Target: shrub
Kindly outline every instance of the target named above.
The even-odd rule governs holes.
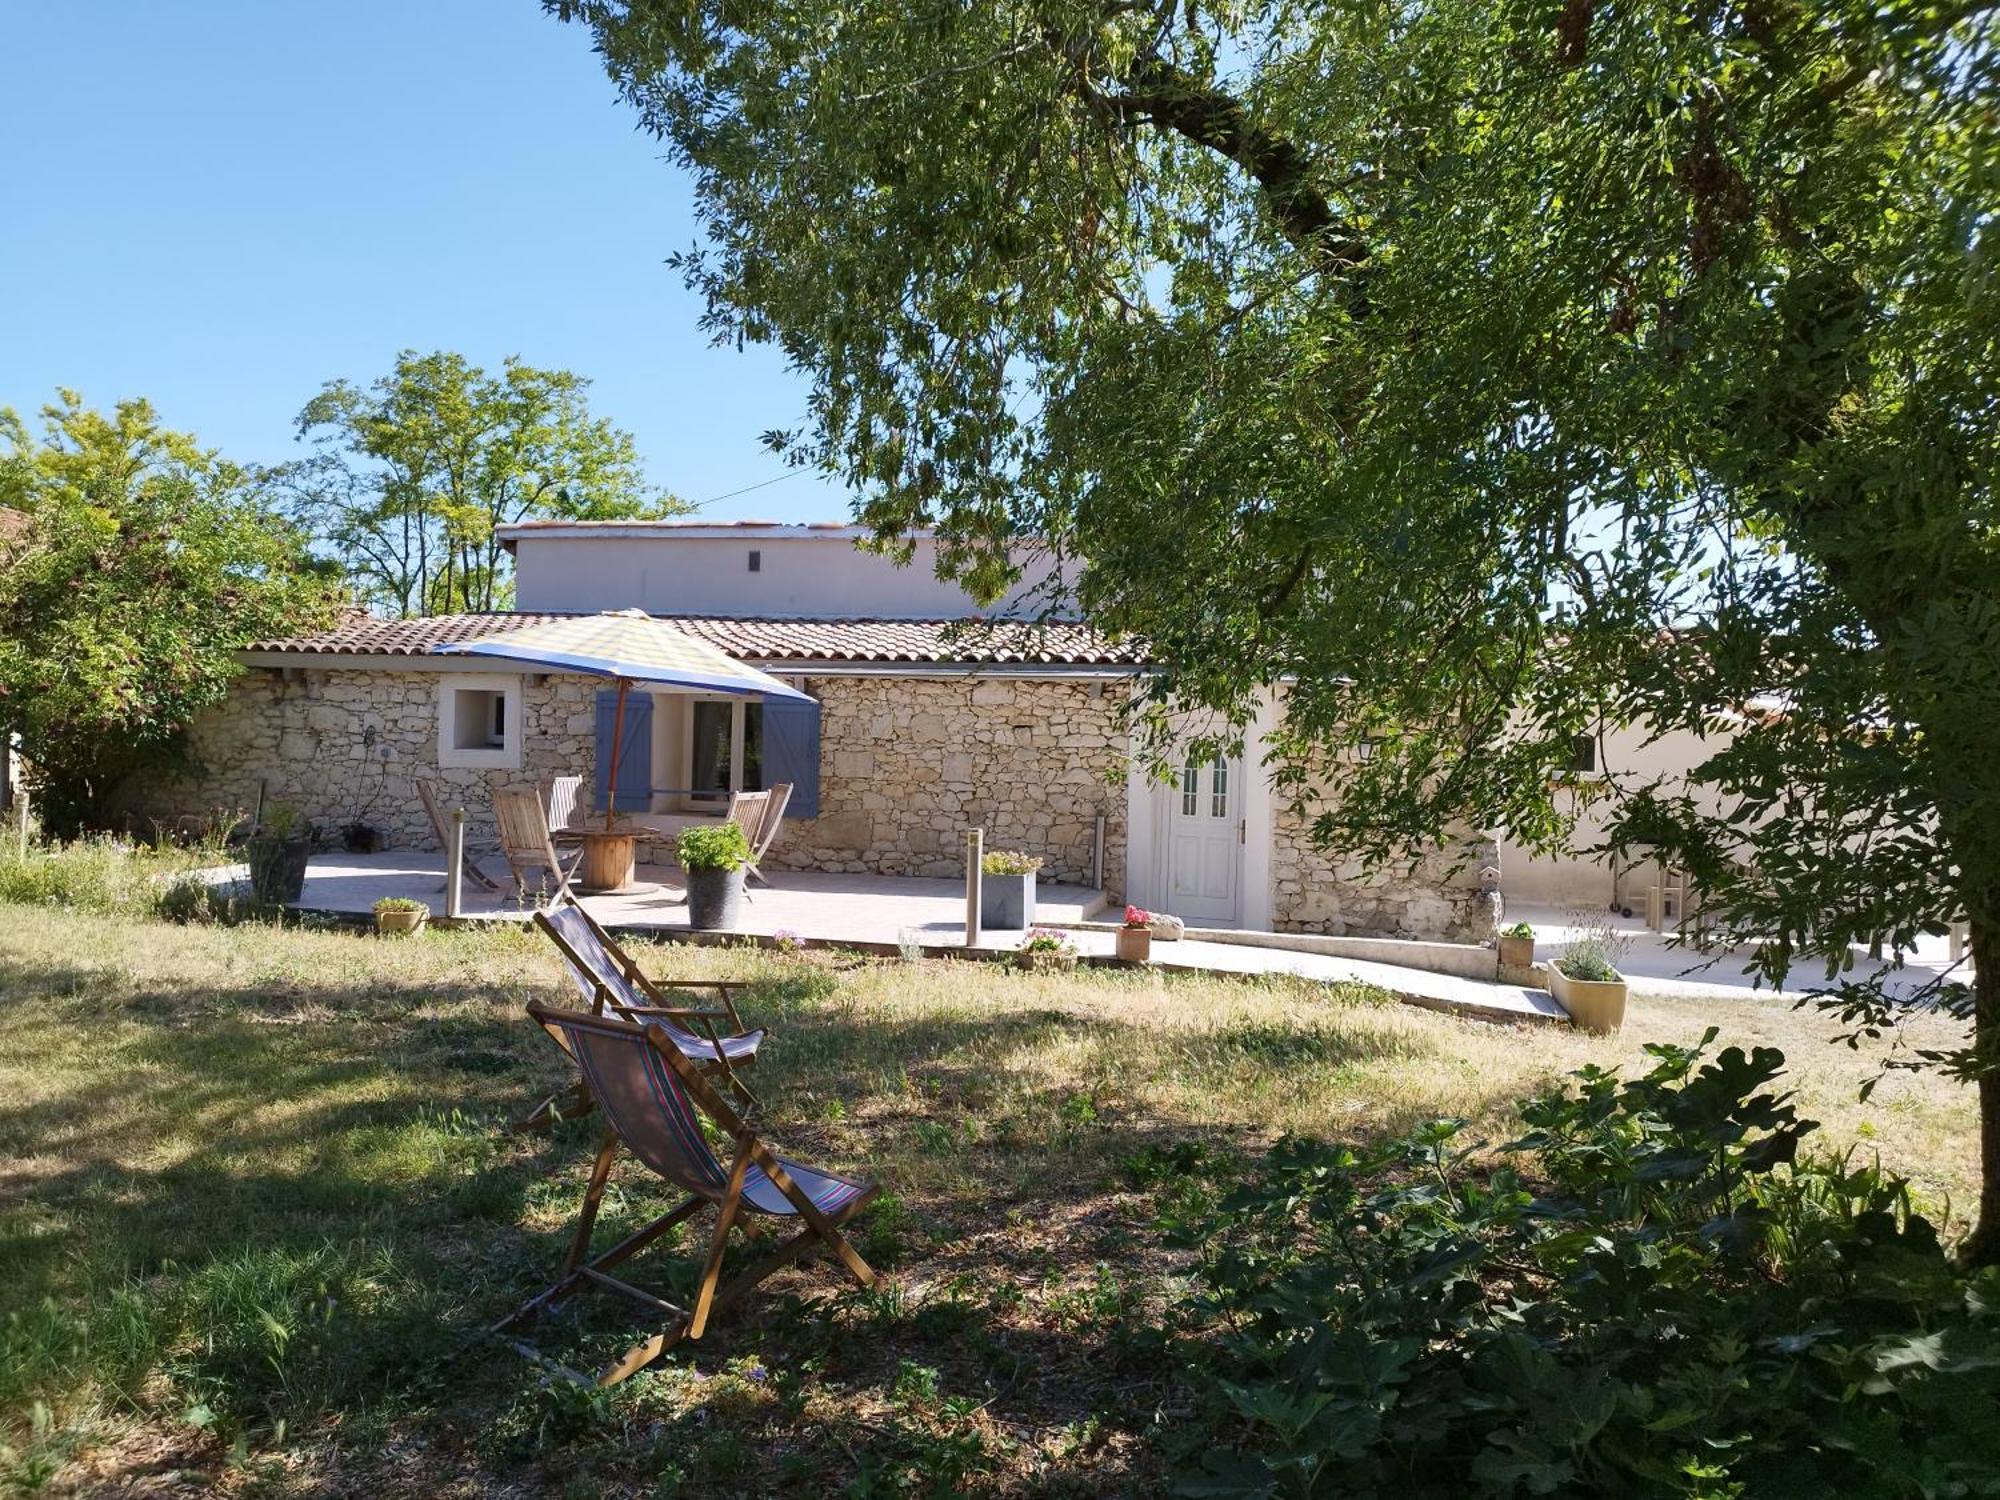
[[[105,912],[125,910],[151,911],[161,898],[161,881],[195,862],[194,856],[182,851],[157,849],[123,839],[98,835],[56,845],[31,845],[24,859],[10,841],[0,847],[0,901]]]
[[[1059,930],[1046,928],[1036,928],[1030,930],[1024,937],[1018,951],[1029,954],[1075,955],[1078,950],[1066,934]]]
[[[742,827],[732,820],[717,825],[691,827],[682,831],[676,840],[676,856],[681,867],[686,871],[705,870],[733,871],[745,864],[751,852]]]
[[[1502,935],[1510,937],[1532,939],[1535,935],[1535,930],[1531,924],[1525,921],[1519,921],[1501,929]]]
[[[1209,1400],[1205,1453],[1184,1494],[1506,1496],[1522,1494],[1682,1496],[1994,1494],[2000,1459],[2000,1269],[1960,1276],[1900,1182],[1850,1160],[1798,1159],[1799,1143],[1813,1129],[1773,1087],[1783,1054],[1731,1048],[1708,1060],[1712,1029],[1697,1048],[1649,1046],[1657,1065],[1635,1082],[1592,1067],[1523,1106],[1529,1133],[1484,1172],[1460,1121],[1440,1120],[1376,1149],[1285,1139],[1254,1180],[1174,1226],[1177,1239],[1203,1247],[1193,1366]]]
[[[982,873],[989,875],[1014,876],[1033,874],[1041,868],[1043,860],[1020,851],[994,850],[984,853],[981,862]]]
[[[267,909],[261,907],[232,881],[214,882],[197,873],[189,872],[177,876],[158,888],[154,911],[162,920],[187,925],[234,925],[266,914]]]
[[[1557,956],[1555,962],[1568,977],[1578,980],[1601,982],[1616,982],[1620,976],[1608,953],[1588,940],[1579,940],[1566,945]]]
[[[429,908],[426,902],[412,898],[404,897],[389,896],[378,899],[373,905],[373,911],[378,914],[394,912],[428,912]]]

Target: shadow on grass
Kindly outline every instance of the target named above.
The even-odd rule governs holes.
[[[101,974],[4,964],[0,1041],[38,1051],[0,1097],[0,1264],[0,1420],[87,1389],[157,1419],[199,1409],[225,1430],[297,1435],[328,1415],[481,1432],[480,1464],[506,1466],[601,1443],[614,1466],[668,1461],[659,1435],[637,1443],[620,1423],[553,1421],[539,1376],[479,1331],[547,1282],[563,1254],[598,1124],[576,1120],[548,1137],[509,1136],[503,1124],[572,1076],[563,1057],[516,1007],[517,988],[470,983],[240,985],[190,996]],[[1080,1050],[1100,1068],[1291,1069],[1394,1061],[1410,1042],[1343,1025],[1338,1009],[1289,1025],[1180,1033],[1050,1009],[889,1018],[843,1002],[825,970],[803,970],[745,993],[745,1016],[779,1026],[754,1079],[772,1107],[767,1137],[809,1161],[834,1144],[811,1101],[844,1100],[843,1159],[897,1186],[913,1150],[954,1166],[950,1185],[863,1214],[854,1231],[865,1252],[922,1294],[858,1294],[822,1261],[785,1274],[673,1362],[710,1375],[738,1355],[812,1377],[815,1401],[877,1411],[900,1380],[890,1416],[833,1437],[758,1398],[731,1429],[847,1477],[904,1468],[948,1484],[955,1467],[1077,1423],[1074,1464],[1116,1475],[1127,1460],[1092,1448],[1089,1430],[1133,1432],[1132,1414],[1169,1401],[1170,1372],[1117,1287],[1156,1257],[1147,1204],[1117,1190],[1114,1164],[1167,1137],[1212,1129],[1202,1118],[1160,1119],[1100,1107],[1073,1081],[1044,1075],[1050,1049]],[[627,1157],[618,1167],[598,1243],[671,1203],[666,1188]],[[635,1336],[624,1305],[610,1301],[549,1332],[587,1358]],[[998,1072],[1010,1075],[1010,1132],[968,1138],[961,1096]],[[686,1297],[706,1215],[678,1251],[634,1262],[634,1279]],[[654,1422],[720,1482],[742,1458],[669,1416]],[[945,1411],[951,1395],[975,1398],[977,1417]],[[1040,1297],[1058,1309],[1037,1321],[1019,1310]]]

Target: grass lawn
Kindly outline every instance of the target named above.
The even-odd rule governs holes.
[[[547,944],[523,932],[429,933],[408,941],[257,926],[201,929],[0,904],[0,1490],[133,1494],[753,1494],[1157,1493],[1186,1407],[1167,1351],[1145,1335],[1149,1311],[1177,1294],[1176,1265],[1151,1228],[1163,1195],[1201,1195],[1279,1132],[1372,1133],[1451,1113],[1504,1140],[1519,1095],[1583,1063],[1633,1064],[1645,1040],[1692,1041],[1711,1023],[1733,1041],[1782,1046],[1827,1147],[1875,1151],[1934,1203],[1970,1201],[1977,1178],[1971,1094],[1927,1075],[1894,1072],[1864,1106],[1854,1096],[1880,1053],[1826,1046],[1830,1023],[1768,1002],[1637,1002],[1619,1039],[1453,1021],[1357,991],[1133,973],[1028,976],[992,966],[690,948],[640,950],[656,974],[754,979],[745,1014],[776,1029],[753,1079],[770,1106],[766,1134],[804,1160],[874,1174],[890,1195],[856,1222],[857,1241],[890,1281],[864,1295],[819,1262],[786,1272],[691,1343],[608,1395],[557,1385],[478,1330],[546,1282],[560,1257],[595,1138],[588,1120],[546,1137],[510,1136],[503,1123],[567,1079],[559,1053],[521,1012],[527,998],[567,994]],[[550,1353],[585,1361],[633,1341],[628,1305],[605,1297],[540,1334]],[[614,1174],[599,1243],[671,1201],[629,1161]],[[657,1252],[632,1263],[632,1279],[686,1291],[692,1275]],[[1165,1145],[1203,1144],[1192,1175],[1162,1168]],[[1937,1044],[1943,1024],[1921,1021],[1907,1044]]]

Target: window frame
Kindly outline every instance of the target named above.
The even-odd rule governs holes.
[[[680,716],[683,760],[689,790],[684,794],[691,803],[710,804],[725,801],[741,792],[763,790],[763,786],[749,787],[744,786],[744,773],[749,733],[749,709],[761,706],[740,695],[704,693],[687,695],[686,711]],[[730,706],[728,751],[729,783],[724,789],[695,787],[698,709],[705,704],[725,704]],[[759,780],[763,781],[761,726],[760,722]]]
[[[522,750],[522,678],[516,674],[470,673],[440,673],[438,683],[436,757],[440,769],[520,769]],[[480,714],[482,721],[476,731],[481,743],[474,746],[460,746],[462,715],[468,711]],[[500,718],[498,745],[493,743],[495,728],[493,720],[496,711]],[[462,695],[482,694],[476,706]]]

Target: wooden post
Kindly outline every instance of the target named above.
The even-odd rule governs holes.
[[[629,684],[622,676],[618,681],[616,705],[614,716],[614,734],[611,752],[610,774],[606,789],[606,809],[605,832],[611,832],[614,826],[619,767],[623,735],[623,722]]]
[[[445,902],[447,919],[456,920],[461,914],[466,813],[461,805],[454,809],[451,822]]]
[[[966,868],[966,945],[969,949],[978,946],[981,936],[981,922],[983,839],[983,830],[976,828],[969,831],[966,836],[967,863]]]

